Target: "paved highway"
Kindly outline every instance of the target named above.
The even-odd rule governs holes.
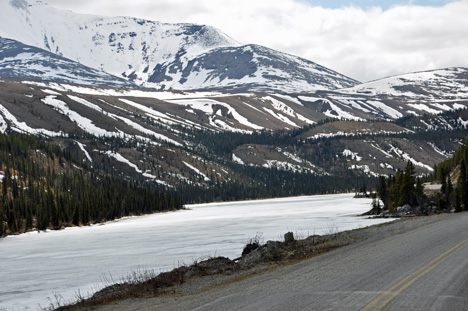
[[[437,216],[408,221],[373,230],[370,238],[308,260],[194,295],[178,297],[169,296],[154,299],[130,301],[107,307],[113,310],[252,310],[366,310],[468,310],[468,213]]]

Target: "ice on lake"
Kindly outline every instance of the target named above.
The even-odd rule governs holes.
[[[354,199],[352,194],[338,194],[237,202],[188,205],[189,210],[127,218],[101,225],[65,229],[60,231],[34,232],[0,239],[0,309],[13,310],[35,310],[41,307],[47,307],[59,297],[66,301],[73,300],[77,293],[87,295],[99,289],[109,280],[117,281],[134,271],[148,269],[161,272],[211,256],[239,257],[245,244],[260,232],[265,240],[281,240],[284,233],[291,231],[302,238],[314,234],[325,234],[331,231],[341,231],[358,228],[389,221],[389,219],[369,219],[357,216],[370,209],[371,199]]]

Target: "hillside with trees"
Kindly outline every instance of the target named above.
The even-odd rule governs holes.
[[[32,230],[58,229],[70,226],[86,225],[110,220],[129,215],[138,215],[156,212],[180,209],[183,207],[183,199],[180,195],[143,186],[135,182],[116,177],[103,174],[87,165],[84,165],[72,157],[69,152],[61,150],[58,146],[49,144],[42,140],[33,136],[0,134],[0,165],[2,190],[0,200],[0,236],[25,232]]]
[[[468,141],[459,148],[451,158],[439,164],[435,167],[434,179],[440,182],[441,186],[441,190],[439,195],[439,199],[442,206],[453,207],[456,212],[468,211],[468,179],[467,174],[468,152]]]
[[[60,229],[71,226],[80,226],[103,222],[130,215],[139,215],[181,209],[185,203],[193,203],[240,200],[344,192],[350,192],[363,183],[374,185],[377,179],[363,175],[357,175],[350,171],[341,176],[321,175],[260,167],[249,167],[227,162],[228,167],[241,176],[238,180],[234,180],[227,182],[213,181],[208,185],[187,185],[174,188],[151,184],[103,170],[97,162],[93,168],[88,162],[80,160],[67,148],[60,149],[59,145],[50,143],[43,138],[29,135],[0,134],[0,178],[2,187],[0,201],[0,236],[22,233],[33,230]]]
[[[373,203],[373,207],[372,214],[380,214],[384,209],[390,213],[396,213],[397,209],[408,205],[414,213],[415,209],[420,214],[427,214],[429,209],[426,208],[432,204],[436,207],[435,211],[440,212],[455,212],[468,211],[468,178],[467,173],[468,147],[468,141],[456,151],[452,157],[434,166],[434,173],[426,178],[416,177],[416,172],[413,164],[409,160],[406,166],[405,170],[399,170],[395,176],[380,176],[376,188],[376,196],[382,201],[384,205],[380,207],[380,202],[375,199]],[[432,183],[440,184],[440,190],[431,193],[427,195],[424,190],[423,181],[432,181]]]

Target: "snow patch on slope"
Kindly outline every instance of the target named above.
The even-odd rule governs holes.
[[[307,123],[308,124],[314,124],[315,122],[311,120],[296,112],[295,110],[288,106],[284,103],[270,96],[267,96],[262,99],[265,101],[270,101],[274,109],[292,117],[295,118],[299,119],[299,120]],[[284,97],[286,96],[281,96]]]
[[[16,117],[11,114],[4,106],[0,104],[0,111],[3,115],[11,124],[11,129],[17,132],[23,133],[27,133],[35,135],[43,135],[51,137],[67,136],[67,134],[60,132],[56,132],[44,129],[39,129],[28,126],[25,122],[21,122],[16,119]],[[6,130],[7,126],[5,120],[2,118],[0,121],[2,125],[2,129]]]
[[[8,125],[7,123],[2,116],[1,114],[0,116],[0,132],[2,133],[6,133],[4,132],[8,129]]]
[[[371,176],[378,177],[381,175],[377,173],[371,171],[368,165],[353,165],[347,169],[354,170],[360,170],[364,172],[366,174]]]
[[[266,163],[262,165],[263,167],[268,168],[275,168],[278,170],[289,171],[303,173],[307,172],[311,173],[315,173],[312,169],[298,165],[293,164],[288,162],[276,160],[266,160]]]
[[[428,165],[424,164],[425,163],[420,162],[409,156],[409,154],[404,152],[398,148],[392,145],[390,145],[391,147],[391,151],[392,151],[399,156],[408,161],[410,161],[415,165],[426,169],[431,172],[435,171],[434,170],[433,168]]]
[[[373,106],[384,113],[390,116],[391,118],[396,119],[403,117],[403,114],[396,110],[391,107],[388,106],[381,102],[373,100],[368,100],[367,103]]]
[[[197,98],[195,99],[186,99],[168,100],[166,101],[174,104],[188,106],[192,109],[197,110],[204,112],[208,116],[215,116],[215,106],[220,106],[225,108],[228,110],[228,114],[231,114],[234,119],[241,124],[251,128],[255,130],[260,130],[264,128],[252,123],[246,118],[240,114],[232,107],[226,103],[210,99]]]
[[[77,141],[75,141],[75,142],[83,152],[90,163],[93,163],[93,161],[90,155],[86,149],[86,145],[83,144]]]
[[[358,161],[358,162],[362,160],[362,157],[357,155],[359,154],[357,153],[355,153],[348,149],[345,149],[342,153],[343,156],[347,157],[351,157],[351,159]]]
[[[190,164],[184,161],[182,161],[186,166],[194,171],[199,175],[201,175],[204,179],[204,181],[211,181],[211,179],[209,178],[203,173],[198,169]]]
[[[280,121],[293,126],[294,127],[299,127],[297,124],[292,121],[287,117],[279,113],[277,113],[270,109],[265,107],[263,107],[264,110],[277,119],[280,120]]]
[[[245,165],[245,164],[242,159],[238,157],[233,153],[232,156],[232,161],[239,164],[244,165]]]
[[[131,162],[120,154],[116,152],[108,151],[107,151],[103,153],[113,158],[119,162],[126,164],[132,168],[138,173],[147,178],[151,179],[159,184],[160,184],[167,186],[171,186],[164,181],[156,180],[157,176],[152,175],[148,173],[148,171],[143,172],[143,171],[138,168],[138,166]]]
[[[66,103],[55,98],[57,97],[52,95],[40,100],[45,104],[51,106],[56,110],[66,116],[80,128],[84,131],[95,136],[100,137],[120,137],[124,138],[125,134],[121,132],[114,132],[108,131],[99,127],[95,125],[93,121],[87,118],[82,116],[76,112],[70,109]]]

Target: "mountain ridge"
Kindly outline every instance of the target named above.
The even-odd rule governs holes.
[[[249,80],[249,76],[256,76],[254,88],[248,85],[253,81],[247,81],[239,91],[256,90],[262,85],[261,91],[281,91],[282,87],[274,83],[276,79],[290,84],[288,91],[305,92],[320,89],[326,90],[357,85],[357,81],[311,62],[263,47],[256,45],[249,46],[261,56],[242,52],[240,44],[214,27],[194,24],[171,24],[128,17],[108,17],[79,14],[53,8],[40,1],[28,0],[13,0],[0,3],[0,36],[12,39],[50,51],[92,68],[105,71],[140,85],[160,89],[182,89],[213,90],[226,75],[226,67],[218,68],[211,64],[230,63],[236,64],[235,74],[237,83],[242,83],[239,78]],[[206,75],[192,70],[188,75],[189,66],[197,66],[210,75],[210,79],[206,80]],[[242,72],[238,69],[241,62],[237,58],[252,65]],[[263,66],[256,66],[262,62],[267,64]],[[217,50],[225,48],[224,53]],[[229,75],[234,74],[231,67]],[[323,79],[323,73],[328,79]],[[231,86],[230,91],[236,90]]]
[[[0,37],[0,77],[9,78],[16,78],[22,80],[37,80],[56,81],[68,83],[89,84],[101,86],[132,88],[137,86],[123,79],[89,67],[36,47],[25,45],[15,40]]]
[[[40,38],[49,50],[63,52],[60,37],[75,30],[82,35],[100,35],[89,41],[82,41],[85,46],[103,47],[121,56],[126,71],[116,70],[128,81],[137,80],[144,69],[128,66],[126,57],[141,50],[127,48],[144,34],[155,40],[146,44],[160,47],[159,34],[170,45],[160,49],[169,53],[155,55],[150,61],[158,60],[155,71],[147,64],[146,78],[161,89],[183,89],[166,91],[103,85],[85,86],[64,81],[41,81],[40,74],[33,83],[26,75],[28,68],[34,68],[39,63],[25,63],[21,72],[17,62],[24,56],[13,57],[10,70],[17,71],[15,83],[6,78],[0,84],[0,128],[2,132],[15,132],[39,135],[75,152],[78,156],[109,173],[118,174],[150,184],[172,188],[192,186],[207,187],[234,187],[232,183],[255,184],[268,184],[267,179],[290,178],[290,174],[308,178],[343,175],[375,177],[380,174],[391,175],[409,160],[416,166],[419,174],[430,174],[435,161],[442,161],[455,150],[468,126],[467,67],[457,67],[393,77],[363,84],[307,60],[253,44],[241,45],[211,27],[191,24],[167,24],[130,18],[87,16],[84,24],[82,15],[55,9],[36,1],[12,0],[9,5],[0,4],[8,9],[13,17],[19,14],[31,23],[19,22],[18,32],[39,23],[38,35],[25,32],[24,37]],[[41,31],[51,29],[65,15],[71,20],[57,36]],[[55,19],[43,20],[50,10],[57,13]],[[20,53],[33,49],[17,43]],[[254,171],[266,179],[261,181],[250,173]],[[454,135],[442,133],[436,138],[437,131],[448,131]],[[297,190],[283,189],[287,195]],[[32,14],[41,10],[47,12],[42,15]],[[47,66],[56,66],[55,59]],[[137,33],[130,25],[142,30]],[[70,60],[68,64],[81,65]]]

